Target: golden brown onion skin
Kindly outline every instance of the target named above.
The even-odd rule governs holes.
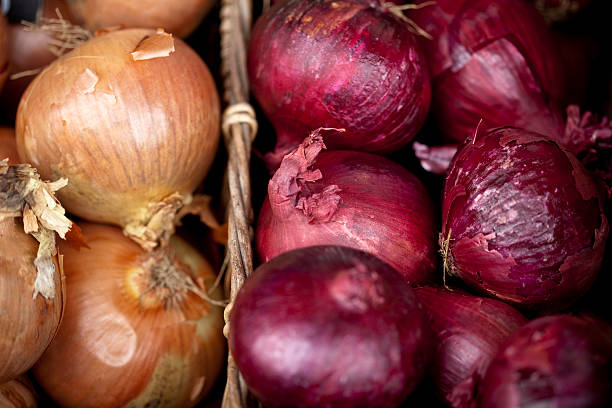
[[[16,146],[15,133],[13,128],[2,126],[0,126],[0,160],[7,158],[9,159],[9,164],[15,164],[19,163],[18,154]]]
[[[134,27],[161,28],[182,38],[187,37],[199,24],[215,3],[215,0],[143,0],[137,1],[115,0],[68,0],[68,4],[78,21],[82,21],[85,26],[93,31],[103,28],[115,26],[120,26],[128,28]]]
[[[143,263],[149,255],[114,227],[83,223],[82,231],[89,248],[73,249],[63,244],[68,298],[65,317],[57,337],[35,367],[33,371],[37,380],[51,397],[62,407],[143,407],[147,406],[172,407],[192,407],[211,389],[224,363],[226,346],[222,332],[223,322],[222,308],[210,304],[190,293],[175,305],[164,308],[151,291],[139,298],[146,288],[141,285]],[[172,238],[171,245],[183,262],[191,267],[192,276],[196,282],[201,279],[208,289],[216,277],[208,263],[191,247],[181,240]],[[214,296],[220,299],[219,287]]]
[[[67,210],[87,220],[114,224],[125,227],[128,223],[145,219],[150,206],[177,192],[184,196],[190,194],[207,174],[218,146],[220,103],[214,82],[206,65],[192,49],[179,39],[174,38],[175,51],[168,56],[135,61],[131,54],[143,39],[156,33],[142,28],[111,32],[92,39],[55,61],[33,80],[23,96],[17,113],[16,128],[18,151],[23,160],[32,163],[44,178],[55,180],[60,177],[68,177],[69,185],[58,194]]]
[[[5,16],[0,13],[0,90],[2,90],[4,84],[7,79],[9,73],[8,50],[8,29],[7,22]]]
[[[56,261],[56,275],[54,273],[55,297],[48,300],[39,294],[33,300],[34,284],[37,273],[34,263],[38,248],[38,242],[32,237],[24,232],[21,218],[9,218],[0,222],[0,383],[6,382],[26,372],[44,352],[56,334],[61,320],[65,301],[63,277]]]
[[[0,385],[0,407],[7,408],[35,408],[38,406],[36,393],[29,379],[24,375]]]

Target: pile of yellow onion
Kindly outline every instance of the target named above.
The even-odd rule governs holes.
[[[0,311],[0,384],[22,391],[28,388],[15,379],[30,369],[45,394],[64,407],[194,407],[211,391],[226,359],[226,344],[223,335],[223,289],[218,287],[214,268],[191,244],[175,235],[175,228],[186,213],[204,211],[202,198],[194,195],[211,168],[219,143],[220,101],[214,80],[205,63],[184,41],[163,29],[115,28],[101,31],[51,63],[38,74],[21,97],[13,130],[5,127],[0,132]],[[118,11],[120,2],[67,2],[78,18],[101,14],[92,10],[114,4]],[[207,1],[173,2],[192,6],[191,21],[177,36],[183,36],[196,26],[210,7]],[[46,278],[47,291],[38,290],[41,276]],[[0,51],[0,80],[3,72],[3,45]],[[93,29],[107,20],[86,22]],[[143,17],[160,11],[139,9]],[[64,221],[64,212],[79,222]],[[44,267],[41,274],[41,250],[44,246]],[[54,229],[56,220],[62,220],[61,228]],[[0,32],[6,28],[0,14]],[[150,25],[159,25],[151,16]]]

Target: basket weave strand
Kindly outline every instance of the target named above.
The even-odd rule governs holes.
[[[222,71],[224,82],[224,99],[227,104],[224,114],[222,127],[228,155],[227,177],[230,196],[228,207],[228,241],[227,250],[229,258],[229,270],[231,277],[230,302],[225,311],[226,326],[223,333],[228,337],[230,329],[228,319],[233,302],[240,288],[253,271],[252,235],[253,212],[251,202],[251,190],[249,168],[252,141],[257,131],[257,125],[253,109],[248,105],[249,91],[246,58],[246,52],[252,19],[252,2],[248,0],[222,0],[220,16]],[[230,353],[228,357],[227,380],[222,404],[222,408],[241,408],[250,406],[248,389],[238,370]]]

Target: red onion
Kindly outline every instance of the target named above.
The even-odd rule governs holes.
[[[380,0],[348,0],[340,2],[329,0],[287,0],[277,4],[260,17],[254,27],[248,53],[249,75],[253,92],[264,112],[274,125],[277,133],[277,144],[275,152],[267,157],[271,167],[276,168],[284,155],[296,147],[313,130],[322,126],[347,129],[345,133],[334,135],[327,140],[329,147],[384,153],[396,150],[412,140],[422,125],[428,112],[431,95],[429,76],[424,58],[407,23]]]
[[[499,348],[515,330],[528,321],[519,312],[507,304],[496,300],[473,296],[457,290],[452,291],[428,287],[416,288],[417,296],[429,317],[432,328],[437,335],[437,348],[433,356],[431,372],[440,398],[447,404],[455,408],[476,407],[476,392],[490,362],[496,354]]]
[[[409,17],[412,20],[431,36],[431,39],[421,38],[418,39],[422,50],[427,60],[431,75],[433,80],[453,66],[453,61],[449,53],[449,28],[456,15],[467,0],[438,0],[433,4],[426,5],[431,0],[417,0],[414,3],[424,6],[420,8],[410,12]]]
[[[599,407],[603,408],[612,406],[612,337],[609,333],[612,327],[601,321],[586,320],[568,315],[559,315],[539,318],[524,326],[515,333],[491,363],[482,384],[481,407],[492,407],[519,408],[553,407],[562,408]]]
[[[232,354],[249,388],[266,407],[396,407],[414,388],[424,375],[428,354],[430,332],[423,312],[414,292],[398,273],[372,255],[349,248],[333,246],[316,246],[288,252],[259,267],[239,292],[231,312],[229,342]]]
[[[411,283],[422,283],[432,278],[436,260],[434,207],[422,183],[412,174],[391,160],[369,153],[349,151],[329,151],[320,153],[325,146],[317,130],[294,151],[286,156],[268,186],[268,195],[260,213],[256,236],[257,248],[262,261],[267,261],[284,252],[298,248],[315,245],[339,245],[351,247],[371,253],[395,268]]]
[[[433,97],[432,106],[441,130],[451,139],[461,142],[472,132],[482,117],[491,126],[517,126],[553,137],[563,134],[564,125],[561,112],[556,103],[564,98],[564,81],[562,61],[546,25],[533,6],[522,1],[510,0],[437,0],[436,4],[413,11],[410,16],[415,22],[434,35],[435,41],[419,41],[428,54],[433,76]]]
[[[553,310],[567,306],[588,290],[601,266],[608,232],[608,223],[602,209],[602,202],[595,183],[575,156],[562,148],[554,141],[538,134],[515,128],[501,128],[482,134],[477,134],[459,149],[452,163],[445,183],[442,208],[443,212],[441,241],[447,270],[482,292],[524,307]]]
[[[8,25],[8,52],[10,56],[10,65],[8,73],[10,77],[0,95],[0,114],[9,124],[14,122],[19,101],[24,91],[39,71],[56,59],[61,49],[58,44],[62,42],[61,37],[65,42],[68,36],[65,31],[59,35],[51,30],[49,26],[44,30],[39,28],[35,29],[31,25],[26,27],[23,23]],[[63,0],[44,0],[33,3],[41,3],[39,12],[40,16],[36,24],[39,27],[49,23],[49,19],[58,19],[58,10],[64,22],[64,30],[69,31],[72,17],[67,6]],[[56,23],[53,28],[59,28]],[[63,49],[64,53],[69,50]]]

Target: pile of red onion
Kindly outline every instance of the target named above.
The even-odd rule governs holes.
[[[424,375],[431,344],[431,337],[425,316],[414,292],[397,272],[373,256],[355,249],[333,246],[317,246],[287,252],[260,266],[242,288],[231,310],[229,343],[232,354],[249,387],[262,403],[270,407],[397,407],[415,387]]]
[[[568,309],[589,290],[602,266],[609,229],[603,199],[604,188],[584,166],[601,160],[599,148],[606,148],[612,134],[610,123],[571,105],[564,116],[566,70],[547,24],[528,1],[494,0],[418,1],[413,4],[351,0],[340,2],[279,0],[256,22],[249,51],[249,73],[254,94],[278,136],[275,152],[266,156],[268,166],[276,170],[269,183],[256,228],[256,248],[262,263],[237,297],[230,321],[230,349],[250,389],[262,403],[272,406],[397,406],[401,400],[372,400],[385,386],[371,379],[373,390],[359,400],[351,380],[345,376],[346,399],[337,399],[339,377],[334,370],[346,371],[346,361],[330,351],[349,335],[329,325],[344,325],[343,316],[330,309],[328,289],[348,267],[338,264],[341,255],[320,257],[321,245],[340,245],[364,251],[389,264],[414,287],[434,336],[428,340],[434,352],[427,370],[430,385],[440,401],[451,407],[476,408],[487,394],[491,404],[499,404],[482,383],[491,362],[528,320],[514,306],[531,315]],[[392,152],[405,142],[392,145],[391,121],[403,110],[388,99],[398,94],[387,76],[371,87],[374,76],[365,77],[362,72],[395,72],[400,50],[390,51],[392,21],[400,22],[411,31],[426,33],[416,37],[429,66],[433,89],[432,122],[454,144],[437,149],[416,145],[417,155],[441,172],[447,171],[440,211],[442,220],[438,239],[442,266],[437,283],[460,285],[462,289],[417,286],[429,279],[437,258],[429,241],[436,228],[435,206],[425,192],[429,187],[400,165],[407,163],[401,151],[393,156],[400,164],[375,154]],[[364,307],[363,293],[376,293],[367,279],[343,279],[343,284]],[[384,377],[388,366],[371,365],[361,375]],[[386,338],[387,332],[364,324],[365,329]],[[581,367],[567,367],[570,376],[581,376]],[[356,366],[370,354],[355,352]],[[384,103],[369,105],[386,91]],[[603,377],[600,383],[612,387],[612,379]],[[307,359],[312,362],[312,370],[305,369]],[[361,349],[351,343],[345,350]],[[403,130],[407,140],[415,134]],[[489,297],[476,297],[466,289]],[[376,15],[374,24],[365,16]],[[419,407],[433,402],[417,401]],[[412,90],[413,80],[403,87]]]
[[[277,134],[276,151],[267,157],[270,168],[277,168],[283,155],[295,148],[312,131],[320,127],[343,128],[345,132],[332,135],[325,140],[330,148],[344,148],[373,152],[391,152],[409,143],[421,127],[428,112],[431,94],[429,74],[415,36],[406,22],[391,8],[380,0],[347,0],[340,2],[329,0],[287,0],[276,4],[258,19],[252,31],[248,55],[249,76],[253,93],[267,117],[273,124]]]
[[[503,128],[485,132],[478,132],[459,149],[451,165],[444,187],[441,242],[445,269],[452,275],[460,277],[474,289],[522,307],[553,310],[568,306],[587,291],[600,269],[609,228],[602,207],[602,200],[595,183],[575,156],[562,148],[553,140],[529,131],[513,128]]]
[[[316,245],[344,245],[372,253],[395,268],[411,283],[423,283],[432,279],[435,266],[435,219],[432,202],[421,182],[413,175],[402,167],[388,159],[369,153],[340,150],[320,152],[325,146],[319,130],[310,136],[295,150],[284,158],[279,168],[269,183],[268,194],[260,213],[256,232],[257,249],[261,259],[265,262],[284,252],[294,249]]]

